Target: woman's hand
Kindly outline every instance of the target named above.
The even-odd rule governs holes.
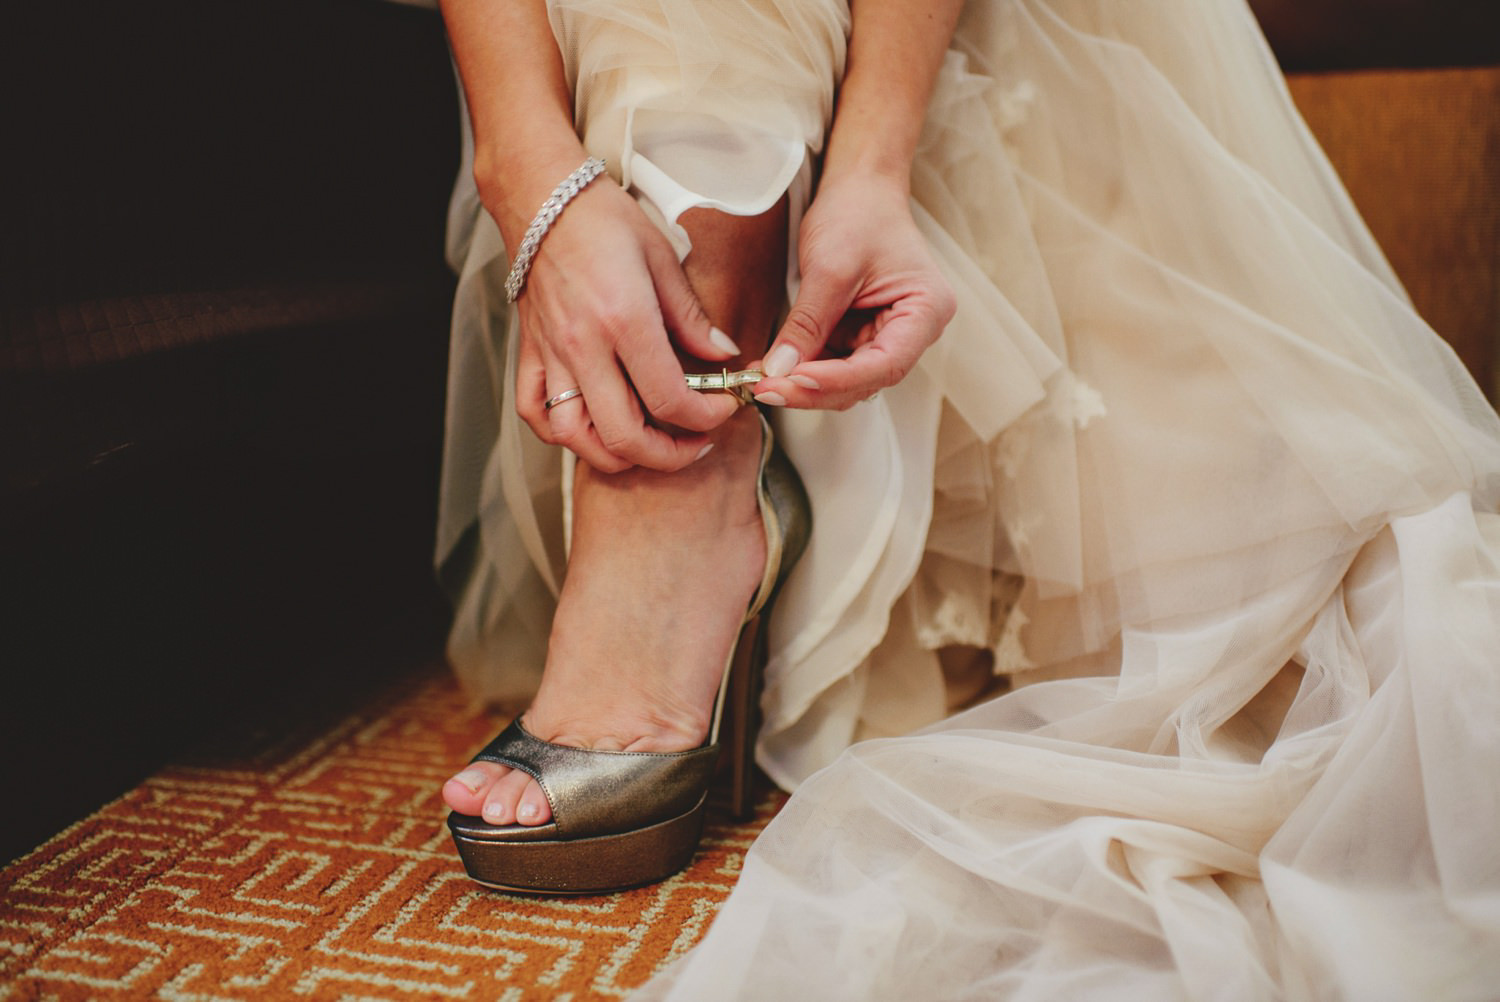
[[[801,288],[797,297],[762,366],[767,376],[753,388],[761,402],[800,408],[844,409],[900,381],[955,314],[954,294],[936,266],[910,212],[906,185],[876,174],[852,174],[823,185],[804,217],[800,233]]]
[[[726,420],[738,406],[728,395],[703,395],[687,389],[672,343],[699,357],[720,362],[736,354],[733,343],[710,326],[667,239],[647,218],[635,201],[607,177],[599,177],[571,201],[542,242],[516,306],[520,323],[516,392],[516,411],[541,440],[567,447],[596,469],[613,473],[636,465],[672,471],[693,463],[709,442],[704,433]],[[544,401],[576,386],[583,393],[546,411]]]
[[[919,5],[900,0],[861,0],[851,5],[852,22],[846,68],[825,153],[821,184],[801,224],[799,251],[801,290],[761,367],[767,376],[754,387],[761,402],[805,408],[845,408],[903,379],[956,311],[953,293],[937,269],[910,213],[910,172],[930,95],[958,17],[962,0],[933,0]]]
[[[691,463],[707,445],[705,433],[726,419],[736,406],[728,396],[706,397],[687,389],[668,332],[681,350],[715,362],[739,353],[725,336],[715,337],[666,238],[653,226],[637,204],[608,177],[598,177],[569,203],[542,241],[516,306],[521,330],[515,403],[518,413],[542,440],[567,446],[597,470],[618,471],[634,465],[673,471]],[[463,86],[474,137],[473,175],[481,198],[513,257],[528,226],[550,191],[588,156],[574,129],[572,98],[544,0],[440,0]],[[547,412],[543,402],[576,387],[582,392]]]

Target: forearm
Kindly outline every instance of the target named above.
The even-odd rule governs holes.
[[[587,156],[574,129],[572,106],[560,53],[548,21],[545,0],[439,0],[465,93],[475,144],[474,174],[481,200],[494,217],[512,254],[534,213],[559,182]]]
[[[919,4],[906,0],[853,0],[851,33],[846,68],[824,162],[824,181],[860,173],[880,175],[909,186],[909,173],[932,88],[954,30],[963,0],[928,0]]]

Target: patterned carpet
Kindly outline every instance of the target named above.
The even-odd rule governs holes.
[[[768,794],[754,821],[740,826],[712,814],[702,849],[690,869],[662,885],[605,897],[550,901],[486,891],[466,879],[449,840],[437,791],[446,775],[497,731],[504,718],[473,713],[441,666],[434,664],[333,723],[326,718],[274,732],[246,730],[160,773],[0,871],[0,999],[260,999],[580,999],[621,997],[698,940],[735,881],[746,848],[783,800]]]

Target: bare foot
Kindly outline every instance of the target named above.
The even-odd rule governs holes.
[[[765,565],[765,542],[754,488],[761,446],[760,422],[754,408],[745,408],[716,432],[714,451],[681,472],[666,474],[639,468],[608,476],[579,464],[575,487],[573,549],[551,632],[547,662],[539,691],[523,720],[537,738],[579,748],[668,752],[699,747],[707,737],[720,679]],[[547,823],[551,808],[536,782],[523,772],[483,762],[471,764],[444,785],[443,796],[450,808],[497,825]]]

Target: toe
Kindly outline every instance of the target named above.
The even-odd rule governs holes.
[[[551,820],[550,806],[543,792],[534,779],[526,784],[516,809],[518,823],[525,825],[541,825]]]
[[[477,815],[495,783],[510,770],[493,763],[477,762],[470,764],[444,784],[442,795],[445,802],[451,809],[463,814]]]
[[[531,781],[529,776],[517,770],[511,770],[491,787],[486,797],[480,814],[484,821],[493,825],[507,825],[516,823],[517,807],[524,790]]]

